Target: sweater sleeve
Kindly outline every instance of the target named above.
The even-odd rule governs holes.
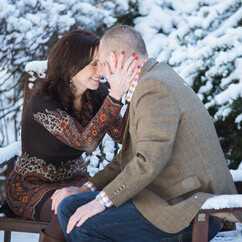
[[[59,140],[71,147],[81,150],[90,152],[95,150],[103,138],[106,133],[109,126],[115,121],[119,114],[120,110],[122,106],[115,103],[107,96],[99,110],[87,126],[83,127],[78,121],[61,108],[58,102],[44,99],[43,97],[39,96],[32,104],[32,109],[34,120],[47,130]]]
[[[124,132],[126,125],[128,117],[128,109],[129,109],[128,107],[123,117],[120,115],[118,115],[118,116],[113,123],[109,126],[108,131],[107,131],[110,137],[115,141],[119,143],[122,143]]]

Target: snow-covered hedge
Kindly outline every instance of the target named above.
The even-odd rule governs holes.
[[[225,154],[228,162],[231,168],[236,168],[240,163],[242,159],[242,152],[241,148],[242,140],[242,131],[241,133],[242,119],[242,1],[240,0],[175,0],[160,1],[156,0],[139,1],[139,8],[142,15],[134,20],[136,29],[141,32],[147,44],[150,55],[160,61],[166,61],[191,85],[205,105],[212,116]]]
[[[82,0],[78,1],[74,0],[1,0],[0,5],[0,105],[0,146],[3,146],[19,138],[19,130],[23,92],[24,74],[24,67],[29,61],[38,60],[45,60],[50,50],[59,38],[65,33],[73,29],[80,28],[88,29],[97,32],[97,34],[102,34],[104,30],[112,26],[117,20],[116,16],[122,15],[128,9],[127,1],[110,1]]]

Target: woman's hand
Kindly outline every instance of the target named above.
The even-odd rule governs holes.
[[[107,78],[110,85],[110,91],[109,95],[115,99],[119,101],[120,101],[122,97],[128,90],[138,70],[137,65],[138,61],[138,57],[135,57],[135,54],[132,54],[129,58],[125,63],[123,63],[124,57],[124,52],[122,52],[119,56],[118,60],[116,65],[112,65],[112,72],[110,66],[106,61],[103,63],[104,73],[105,77]],[[113,55],[113,62],[116,62],[114,53],[110,53]]]
[[[87,186],[83,185],[82,187],[76,187],[72,186],[68,187],[65,187],[61,189],[56,190],[51,197],[52,201],[51,211],[52,210],[54,210],[54,214],[57,214],[57,210],[58,206],[63,199],[71,195],[80,193],[89,192],[90,192],[90,190]]]

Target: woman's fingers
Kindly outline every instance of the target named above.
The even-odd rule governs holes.
[[[53,195],[51,196],[52,202],[51,206],[51,210],[54,210],[54,213],[57,214],[57,210],[59,205],[63,199],[71,195],[80,193],[80,191],[78,187],[71,186],[69,187],[65,187],[61,189],[55,191]]]
[[[132,72],[133,74],[137,72],[138,70],[137,65],[138,61],[138,57],[136,57],[132,63],[130,65],[127,71],[128,71],[128,73]]]
[[[125,88],[125,92],[127,92],[132,84],[132,80],[133,81],[135,76],[137,72],[137,68],[130,77],[131,78],[127,79]]]
[[[138,71],[138,67],[137,66],[134,70],[132,75],[131,76],[130,84],[134,79],[134,78],[136,75]]]
[[[121,100],[122,96],[126,93],[130,85],[136,74],[137,70],[136,66],[137,66],[138,61],[138,57],[137,57],[133,54],[124,62],[124,52],[122,52],[119,57],[117,61],[117,65],[114,69],[109,67],[111,66],[106,62],[103,63],[104,70],[106,78],[107,78],[110,85],[110,91],[109,95],[117,100]]]
[[[54,205],[55,207],[54,203],[55,205],[55,200],[52,200],[51,209],[52,210],[54,210]]]
[[[59,199],[55,202],[54,208],[54,212],[55,216],[57,213],[57,209],[59,204],[61,200]]]
[[[55,215],[56,213],[59,202],[59,197],[56,197],[52,202],[52,209],[54,212]]]
[[[54,199],[57,194],[59,193],[60,189],[57,190],[52,194],[51,199]]]
[[[56,201],[56,199],[60,191],[61,190],[57,190],[52,194],[51,198],[52,202],[51,206],[51,210],[54,210]]]
[[[62,200],[64,196],[63,197],[64,193],[63,195],[63,189],[58,189],[58,191],[57,189],[51,197],[52,200],[51,209],[52,210],[54,211],[54,214],[57,214],[57,209],[60,202]]]
[[[135,57],[135,53],[133,53],[128,59],[125,63],[123,67],[123,70],[127,71],[129,68],[132,62],[136,60],[137,62],[138,58],[139,57]]]
[[[125,53],[123,50],[119,56],[117,65],[117,69],[122,69],[123,65],[124,55],[125,57]]]

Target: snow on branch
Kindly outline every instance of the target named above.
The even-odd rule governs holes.
[[[233,180],[234,182],[238,182],[241,181],[242,183],[242,170],[238,170],[240,169],[236,170],[230,170],[231,176],[232,174]]]
[[[32,72],[32,71],[36,72],[39,76],[43,76],[44,78],[45,74],[44,74],[47,68],[47,60],[44,61],[33,61],[28,63],[25,67],[25,71],[28,72]]]
[[[21,152],[21,142],[14,142],[5,147],[1,148],[0,149],[0,164],[1,164],[6,161],[7,161],[15,156],[20,156]]]

